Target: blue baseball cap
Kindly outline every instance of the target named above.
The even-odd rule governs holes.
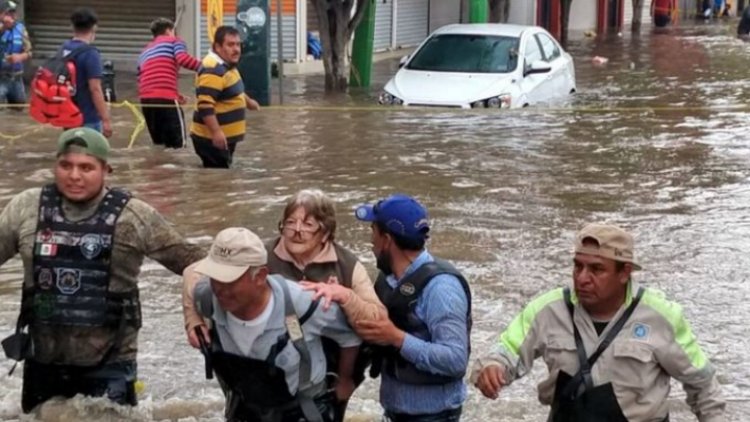
[[[414,240],[424,240],[428,238],[429,226],[429,220],[426,208],[410,196],[401,194],[395,194],[374,204],[367,204],[357,207],[355,211],[355,217],[359,220],[367,222],[375,222],[379,223],[387,229],[389,233],[402,238]]]

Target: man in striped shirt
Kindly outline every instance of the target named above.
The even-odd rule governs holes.
[[[239,31],[232,26],[221,26],[216,30],[212,49],[203,60],[196,79],[197,110],[194,114],[191,129],[191,136],[195,150],[206,168],[230,168],[237,142],[243,140],[246,128],[245,109],[256,110],[260,108],[259,104],[245,93],[243,82],[237,68],[241,51],[241,43]]]
[[[142,105],[142,110],[150,134],[154,144],[164,146],[168,148],[180,148],[185,146],[185,137],[186,129],[184,115],[180,105],[185,102],[185,98],[178,92],[178,76],[180,67],[194,71],[198,70],[201,62],[189,54],[184,41],[175,36],[174,24],[171,20],[164,18],[158,18],[152,22],[150,28],[154,38],[145,48],[139,57],[138,64],[139,97]]]

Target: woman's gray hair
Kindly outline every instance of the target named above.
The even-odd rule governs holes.
[[[320,189],[306,189],[296,192],[287,202],[283,214],[281,222],[285,221],[296,209],[301,207],[305,212],[306,216],[311,216],[321,225],[323,230],[328,233],[328,240],[333,241],[335,236],[336,224],[335,206],[333,200]]]

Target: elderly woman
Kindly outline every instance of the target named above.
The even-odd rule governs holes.
[[[373,284],[365,268],[353,253],[335,241],[336,220],[334,202],[319,189],[299,191],[288,200],[279,225],[280,235],[266,244],[268,252],[268,269],[271,274],[279,274],[289,279],[301,281],[306,289],[314,290],[314,298],[323,298],[323,306],[328,307],[333,300],[340,305],[351,325],[355,326],[356,321],[380,319],[386,317],[387,312],[375,293]],[[344,408],[350,395],[363,378],[364,367],[360,364],[354,369],[355,356],[340,356],[335,345],[324,342],[329,360],[329,371],[337,371],[339,378],[336,388],[336,396],[341,403],[338,419],[342,421]],[[200,276],[192,271],[192,267],[186,270],[184,279],[183,302],[185,313],[185,324],[190,344],[197,348],[199,344],[194,328],[200,326],[204,333],[204,338],[209,338],[204,322],[195,311],[193,305],[192,291]]]

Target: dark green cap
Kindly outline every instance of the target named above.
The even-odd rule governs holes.
[[[82,153],[98,158],[107,163],[110,147],[108,141],[101,133],[91,128],[82,127],[66,130],[59,138],[57,152],[58,156],[69,152]]]

